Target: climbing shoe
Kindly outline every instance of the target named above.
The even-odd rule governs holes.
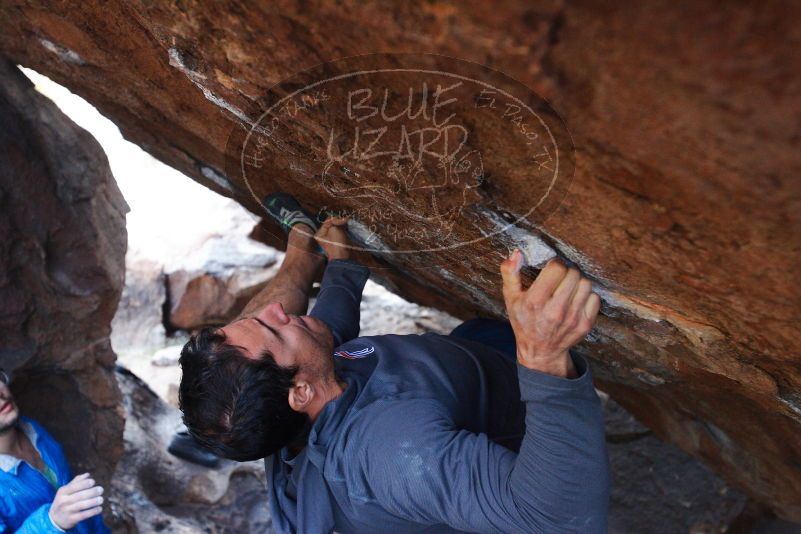
[[[209,468],[216,468],[219,462],[219,457],[195,441],[187,431],[182,431],[175,434],[168,448],[168,452],[177,457],[186,461]]]
[[[319,228],[321,221],[319,217],[315,217],[302,208],[295,198],[288,193],[278,192],[265,197],[263,204],[271,218],[275,220],[288,235],[294,224],[302,223],[308,225],[315,233]]]
[[[318,217],[313,216],[303,209],[294,197],[287,193],[279,192],[266,196],[262,203],[270,217],[277,222],[284,232],[288,235],[291,229],[295,224],[302,223],[308,225],[315,232],[319,229],[320,225],[327,217],[327,213],[322,211]],[[325,252],[315,241],[315,248],[317,252],[325,257]]]

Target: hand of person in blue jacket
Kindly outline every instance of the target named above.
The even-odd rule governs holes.
[[[63,530],[69,530],[82,521],[102,513],[103,493],[103,488],[97,485],[87,472],[75,477],[72,481],[58,489],[49,512],[50,519],[54,525]]]
[[[503,279],[503,291],[508,317],[515,334],[518,362],[527,368],[562,377],[573,378],[577,374],[568,350],[584,338],[593,326],[600,308],[600,298],[592,290],[592,283],[575,268],[566,268],[562,262],[555,258],[546,265],[528,289],[522,287],[520,272],[523,262],[523,255],[516,249],[500,266]]]

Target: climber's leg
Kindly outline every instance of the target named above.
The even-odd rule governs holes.
[[[306,315],[308,304],[308,297],[314,280],[318,277],[325,264],[325,257],[318,252],[312,229],[307,224],[299,223],[290,228],[286,253],[282,264],[277,274],[260,293],[253,297],[237,319],[259,310],[271,302],[277,302],[281,303],[285,312],[294,315]]]

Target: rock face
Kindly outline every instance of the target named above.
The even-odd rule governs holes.
[[[163,308],[167,298],[165,279],[162,265],[144,258],[135,258],[129,252],[126,256],[125,271],[126,277],[118,309],[113,319],[111,339],[113,348],[118,355],[150,349],[154,350],[163,346],[166,333],[164,325]]]
[[[33,86],[15,66],[0,60],[0,114],[4,121],[0,133],[0,319],[0,366],[16,370],[17,378],[11,387],[24,413],[42,422],[63,445],[75,474],[88,470],[105,486],[122,451],[123,416],[120,393],[114,375],[115,355],[109,342],[110,324],[119,300],[123,281],[126,240],[125,217],[127,206],[117,188],[102,150],[91,136],[68,119],[52,102],[35,92]]]
[[[801,187],[795,177],[801,172],[801,92],[798,20],[801,7],[787,2],[719,6],[651,0],[637,3],[553,2],[461,3],[401,2],[368,6],[355,2],[284,2],[260,8],[224,2],[209,5],[162,2],[5,2],[0,10],[6,30],[0,37],[0,49],[13,60],[40,71],[89,100],[121,127],[123,133],[155,156],[258,213],[258,197],[281,188],[296,193],[310,208],[373,209],[350,229],[375,258],[375,275],[406,297],[462,315],[503,313],[496,266],[509,247],[521,246],[533,264],[554,254],[576,264],[595,281],[604,303],[597,327],[579,349],[591,359],[599,385],[659,435],[678,444],[785,518],[801,521],[801,370],[796,316],[801,293],[791,274],[801,263]],[[414,154],[427,156],[422,167],[412,159],[386,157],[410,151],[395,115],[412,87],[415,102],[436,106],[435,84],[463,71],[471,81],[450,94],[459,96],[450,125],[444,116],[401,117],[417,135]],[[488,65],[511,78],[441,56],[327,61],[377,51],[432,52]],[[349,91],[387,87],[390,111],[369,116],[378,100],[344,101]],[[439,168],[430,153],[440,150],[451,123],[460,154]],[[352,75],[359,66],[372,77],[314,92],[313,81]],[[521,89],[523,85],[550,101],[571,131],[573,141],[550,107]],[[511,95],[531,113],[520,115],[500,95]],[[535,135],[539,150],[531,154],[519,135]],[[492,80],[491,93],[458,92]],[[379,119],[396,127],[377,143]],[[436,144],[426,152],[421,132],[433,132]],[[354,152],[355,126],[362,124],[363,144]],[[552,189],[541,179],[559,163]],[[424,119],[436,124],[433,130],[419,127]]]
[[[610,498],[609,533],[629,533],[670,534],[680,532],[703,534],[719,532],[740,532],[735,527],[744,515],[745,496],[727,486],[723,481],[678,448],[661,441],[612,400],[605,401],[606,432],[613,483]]]
[[[166,319],[172,328],[190,331],[197,330],[205,326],[222,325],[234,319],[255,294],[265,286],[277,272],[281,255],[274,249],[253,241],[244,236],[234,239],[222,236],[215,236],[206,241],[200,248],[171,269],[167,274],[168,302],[169,313]]]

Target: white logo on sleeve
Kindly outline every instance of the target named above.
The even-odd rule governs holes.
[[[340,350],[333,353],[337,356],[347,359],[360,359],[365,357],[374,352],[374,347],[370,346],[358,350],[352,351]]]

